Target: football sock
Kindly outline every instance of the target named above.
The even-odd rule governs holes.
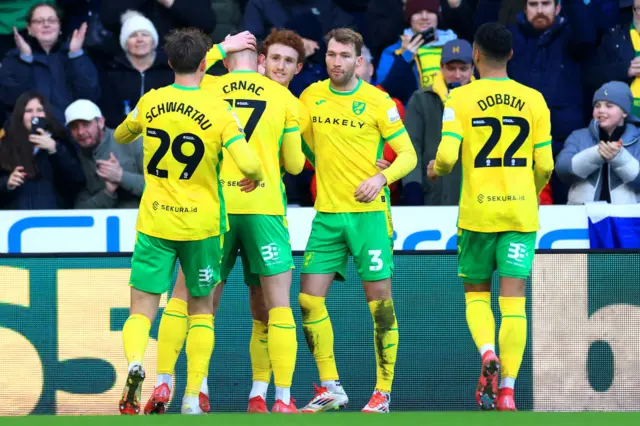
[[[151,326],[150,320],[145,315],[139,314],[134,314],[129,316],[123,327],[123,340],[125,355],[130,366],[134,362],[142,363],[143,356],[149,340],[149,334]]]
[[[156,387],[160,386],[163,384],[167,384],[170,390],[172,389],[172,375],[170,374],[158,374],[157,377]]]
[[[376,359],[376,375],[377,379],[375,388],[380,391],[387,393],[391,392],[399,340],[399,336],[397,320],[395,314],[393,301],[390,299],[373,301],[368,303],[374,323],[374,340]]]
[[[272,370],[268,347],[268,324],[254,319],[249,349],[252,369],[252,374],[254,383],[259,382],[266,383],[268,385],[271,379],[271,372]]]
[[[185,341],[187,333],[188,323],[187,301],[175,298],[171,298],[163,312],[159,327],[158,336],[158,349],[157,370],[158,374],[173,375],[176,363]]]
[[[335,380],[330,380],[328,381],[321,381],[321,386],[332,392],[340,391],[344,392],[341,385],[339,381]]]
[[[482,356],[487,350],[495,350],[495,321],[491,307],[491,292],[465,292],[466,306],[466,315],[467,323],[473,339]]]
[[[276,386],[276,390],[275,397],[276,400],[281,400],[285,405],[289,405],[290,403],[290,389],[289,387],[285,388]]]
[[[515,385],[515,378],[505,377],[501,379],[500,388],[509,388],[514,389]]]
[[[214,337],[213,316],[209,314],[201,314],[189,316],[189,330],[186,342],[187,364],[187,383],[185,391],[185,397],[198,397],[200,392],[201,386],[204,378],[208,376],[209,364],[214,345]]]
[[[261,396],[265,401],[269,384],[264,382],[258,381],[254,381],[252,385],[252,388],[249,396],[249,400],[257,396]]]
[[[268,351],[274,374],[274,382],[277,387],[290,389],[295,368],[297,352],[296,327],[291,308],[285,307],[277,307],[269,310]]]
[[[527,335],[527,321],[525,309],[525,297],[499,297],[499,303],[502,317],[499,335],[499,342],[500,356],[502,372],[501,376],[504,378],[516,379],[522,361],[526,343]]]
[[[208,396],[209,394],[208,382],[207,377],[204,377],[202,382],[201,385],[200,392]]]
[[[301,293],[299,295],[299,302],[302,314],[302,321],[303,329],[307,344],[315,359],[319,372],[320,380],[323,382],[333,380],[339,380],[334,354],[334,335],[331,322],[325,304],[325,298]]]

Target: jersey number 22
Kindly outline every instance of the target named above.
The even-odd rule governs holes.
[[[527,120],[521,117],[508,117],[506,116],[502,118],[502,123],[495,117],[476,118],[472,119],[472,127],[491,127],[491,133],[486,143],[478,153],[473,164],[475,168],[494,167],[527,167],[527,158],[513,158],[515,154],[525,142],[530,132],[530,126]],[[502,133],[502,126],[515,126],[519,128],[519,132],[515,138],[506,150],[502,158],[489,158],[488,156],[497,145],[500,140]]]

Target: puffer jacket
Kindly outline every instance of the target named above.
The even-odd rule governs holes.
[[[566,141],[556,160],[556,171],[561,180],[570,186],[568,197],[568,204],[582,204],[598,200],[602,189],[602,169],[606,162],[598,153],[599,133],[599,126],[597,121],[593,120],[588,127],[574,131]],[[618,155],[608,164],[609,170],[609,186],[612,204],[637,204],[640,200],[640,142],[640,129],[631,123],[627,123],[623,134],[621,138],[623,145]]]

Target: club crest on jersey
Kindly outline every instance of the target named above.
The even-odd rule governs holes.
[[[352,111],[357,115],[361,115],[365,110],[366,106],[366,103],[358,101],[353,101],[352,107]]]

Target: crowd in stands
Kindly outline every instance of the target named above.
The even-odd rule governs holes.
[[[288,88],[297,96],[312,83],[326,78],[324,35],[334,27],[352,27],[364,35],[364,64],[356,70],[359,77],[389,94],[395,100],[418,155],[418,168],[392,188],[392,205],[458,205],[460,186],[460,169],[433,183],[426,178],[426,166],[435,156],[440,137],[444,102],[450,91],[477,78],[472,59],[473,34],[480,24],[496,20],[509,26],[513,34],[514,52],[508,66],[509,77],[542,93],[550,110],[556,171],[541,197],[541,204],[582,204],[599,200],[617,204],[638,203],[640,194],[640,0],[532,0],[54,0],[4,0],[0,10],[0,209],[136,208],[144,186],[141,140],[125,147],[114,144],[113,131],[147,91],[173,83],[173,75],[162,48],[164,35],[174,28],[195,26],[210,34],[217,44],[229,33],[249,29],[261,42],[274,27],[294,30],[304,39],[305,64]],[[315,193],[313,169],[309,163],[302,175],[284,177],[290,205],[312,206]],[[382,165],[394,161],[394,151],[386,145]],[[219,62],[208,71],[217,75],[227,72]]]

